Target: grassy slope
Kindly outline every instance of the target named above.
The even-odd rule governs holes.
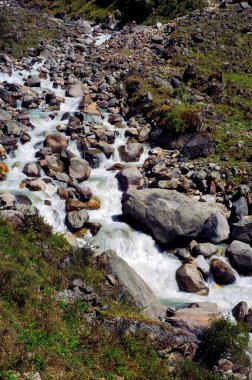
[[[4,51],[9,53],[16,57],[25,55],[28,49],[36,46],[40,41],[54,39],[60,37],[60,33],[57,27],[57,23],[51,22],[43,16],[38,17],[38,14],[22,9],[5,9],[1,8],[0,21],[0,51]]]
[[[134,4],[134,0],[127,0],[126,2],[123,0],[85,0],[87,1],[79,0],[56,0],[52,2],[48,0],[32,0],[27,2],[29,6],[41,6],[51,11],[52,13],[63,12],[69,17],[76,16],[83,16],[89,19],[99,21],[103,21],[109,12],[113,12],[118,9],[120,10],[127,20],[133,19],[140,22],[144,21],[150,24],[154,22],[160,21],[164,22],[174,17],[184,15],[193,10],[204,6],[205,2],[204,0],[178,0],[146,1],[146,3],[150,2],[154,3],[153,11],[147,18],[143,17],[141,9],[146,10],[148,7],[143,6],[140,10],[138,15],[136,12],[136,8]],[[141,1],[137,0],[137,4],[141,3]]]
[[[130,380],[170,380],[167,361],[160,358],[154,349],[149,346],[143,335],[132,337],[128,335],[119,338],[108,333],[102,326],[103,318],[121,316],[141,320],[142,318],[131,305],[118,303],[116,291],[105,283],[105,274],[91,264],[87,251],[72,251],[62,236],[53,234],[50,228],[39,218],[28,219],[25,227],[20,230],[15,229],[4,222],[0,221],[0,339],[0,378],[4,380],[19,380],[18,374],[39,372],[43,380],[52,379],[93,380],[103,378],[107,380],[117,380],[118,375]],[[74,278],[79,278],[95,289],[104,304],[109,308],[98,316],[95,325],[87,322],[87,314],[97,310],[81,301],[71,304],[59,301],[55,297],[58,291],[65,289]],[[182,365],[176,373],[175,380],[219,380],[219,377],[189,362]],[[73,263],[63,270],[61,263],[69,254],[73,254]]]
[[[201,108],[207,104],[211,107],[212,115],[207,117],[204,128],[211,130],[217,145],[216,153],[209,158],[218,161],[222,155],[228,155],[230,163],[234,163],[246,168],[248,164],[245,161],[251,153],[251,121],[252,115],[248,108],[252,106],[252,75],[251,71],[252,49],[252,40],[250,34],[244,34],[240,31],[244,26],[244,14],[229,10],[219,19],[211,19],[208,15],[197,22],[197,29],[204,31],[204,43],[192,43],[191,36],[195,34],[195,20],[185,19],[180,21],[178,27],[170,38],[189,48],[187,54],[183,55],[179,52],[173,51],[168,61],[160,60],[156,66],[150,66],[146,75],[133,74],[126,80],[126,90],[135,86],[136,90],[133,94],[133,100],[137,100],[138,96],[147,92],[152,93],[153,101],[145,110],[151,119],[160,117],[165,119],[165,111],[169,112],[171,105],[176,107],[177,98],[183,103],[177,107],[196,108]],[[212,97],[205,103],[190,103],[191,91],[200,95],[204,94],[204,88],[197,84],[190,83],[175,90],[176,100],[172,94],[169,87],[158,83],[156,79],[157,75],[165,81],[169,81],[175,73],[183,78],[183,73],[190,63],[196,67],[198,77],[207,80],[210,75],[219,72],[223,73],[223,97],[227,99],[222,103]],[[240,148],[236,148],[239,141],[244,145]],[[133,50],[127,54],[134,56]],[[215,34],[213,43],[213,31]]]
[[[89,264],[88,256],[85,251],[73,252],[64,239],[59,235],[53,235],[48,227],[40,220],[36,219],[27,224],[26,228],[21,231],[15,230],[4,222],[0,222],[0,308],[1,312],[0,325],[0,338],[1,342],[0,359],[0,379],[15,379],[14,372],[40,372],[43,379],[94,379],[102,377],[109,379],[114,379],[116,374],[126,376],[130,379],[146,379],[149,373],[153,374],[152,379],[168,379],[167,368],[153,349],[144,344],[144,338],[137,340],[129,338],[121,340],[108,334],[99,323],[91,328],[85,318],[90,308],[84,303],[79,301],[74,304],[57,301],[55,296],[58,291],[65,289],[71,280],[75,278],[80,278],[95,289],[102,296],[102,300],[109,305],[108,311],[100,316],[100,320],[114,313],[118,315],[139,317],[132,307],[118,303],[113,292],[106,292],[105,279],[104,273],[97,270]],[[73,264],[65,269],[60,269],[60,263],[71,252],[74,256]]]

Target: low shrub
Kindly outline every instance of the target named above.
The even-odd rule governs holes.
[[[236,323],[232,321],[228,316],[214,321],[209,329],[205,332],[196,356],[196,360],[207,368],[213,368],[217,364],[220,359],[227,359],[238,365],[249,365],[249,361],[246,352],[249,341],[249,333],[248,328],[245,324],[240,322]]]

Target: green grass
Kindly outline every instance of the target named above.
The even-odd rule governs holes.
[[[197,364],[193,364],[194,369],[188,378],[188,369],[192,364],[183,363],[175,377],[170,376],[168,360],[160,357],[143,332],[133,335],[113,335],[104,328],[102,320],[119,316],[141,321],[145,320],[131,304],[119,302],[118,290],[106,284],[104,273],[92,264],[90,253],[85,250],[72,250],[61,235],[53,235],[50,227],[43,222],[41,218],[33,218],[27,219],[24,227],[17,229],[0,220],[0,367],[0,378],[4,380],[18,380],[18,374],[39,372],[43,380],[56,380],[60,379],[77,380],[97,380],[101,378],[108,380],[117,380],[117,375],[130,380],[186,380],[203,380],[207,379],[220,380],[218,376],[199,368]],[[96,317],[96,323],[89,323],[87,317],[90,312],[94,314],[96,309],[81,300],[71,303],[56,300],[57,291],[65,290],[73,278],[79,278],[95,289],[104,304],[108,305],[108,309]],[[63,269],[60,264],[68,254],[72,254],[72,264]]]
[[[61,37],[58,29],[56,23],[52,22],[40,15],[40,17],[35,13],[22,9],[5,9],[1,8],[0,23],[0,50],[9,53],[15,57],[19,57],[25,55],[29,49],[37,46],[40,41],[54,39]]]

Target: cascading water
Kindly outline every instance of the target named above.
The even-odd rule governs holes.
[[[165,305],[178,304],[199,301],[212,301],[217,302],[224,312],[229,312],[233,306],[241,300],[251,303],[252,285],[252,277],[240,277],[237,273],[237,282],[232,285],[220,287],[210,280],[209,285],[210,289],[209,296],[203,297],[179,291],[175,277],[176,270],[180,265],[180,261],[173,255],[161,249],[149,235],[134,229],[125,223],[119,222],[117,216],[121,214],[121,192],[114,172],[107,169],[115,163],[121,162],[117,147],[126,143],[125,128],[118,129],[108,123],[106,116],[94,119],[115,132],[116,136],[114,146],[116,151],[109,160],[102,154],[100,158],[100,167],[92,170],[90,178],[83,184],[90,187],[93,193],[101,199],[101,206],[100,210],[89,211],[90,221],[95,222],[100,222],[103,226],[97,235],[92,239],[92,243],[98,245],[103,249],[113,249],[135,269],[162,301]],[[57,193],[57,181],[52,180],[47,186],[45,191],[32,193],[27,188],[21,189],[19,184],[27,177],[21,172],[26,163],[36,161],[35,154],[42,144],[46,133],[55,132],[57,124],[65,124],[61,120],[62,114],[66,112],[74,113],[78,109],[81,98],[67,98],[64,91],[59,88],[56,94],[65,98],[65,102],[61,104],[60,111],[56,111],[56,117],[52,120],[42,107],[36,110],[29,111],[30,120],[34,127],[30,134],[32,141],[19,146],[13,158],[9,158],[5,161],[10,169],[6,181],[0,182],[0,191],[7,190],[17,194],[25,194],[30,197],[34,205],[38,208],[41,215],[57,230],[61,232],[66,232],[65,219],[65,205]],[[31,72],[25,71],[15,72],[11,75],[5,74],[0,74],[0,83],[4,81],[23,84],[25,77],[29,74],[35,74],[44,63],[34,65]],[[47,79],[41,81],[41,87],[38,92],[52,89],[52,82]],[[69,148],[75,155],[79,154],[75,141],[69,140]],[[140,162],[132,165],[141,165],[147,156],[148,148],[146,143]],[[97,44],[106,40],[102,37]]]

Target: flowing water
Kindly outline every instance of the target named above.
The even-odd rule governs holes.
[[[101,199],[101,209],[89,212],[91,222],[101,222],[103,226],[97,235],[92,239],[92,243],[98,245],[103,249],[114,249],[118,255],[127,261],[146,282],[165,305],[178,305],[198,301],[216,301],[225,313],[230,312],[231,308],[241,300],[247,301],[251,306],[252,282],[252,277],[240,277],[237,273],[237,280],[235,284],[221,287],[217,287],[213,280],[209,280],[210,293],[208,297],[203,297],[179,291],[175,278],[176,269],[181,265],[180,261],[170,253],[160,248],[150,236],[140,231],[135,230],[125,223],[119,221],[118,217],[121,213],[121,192],[114,172],[105,170],[115,163],[121,162],[117,148],[126,142],[125,131],[126,127],[118,129],[108,123],[106,115],[102,118],[97,118],[94,120],[101,122],[116,133],[115,145],[115,154],[108,160],[102,153],[100,157],[100,166],[96,169],[92,169],[91,176],[83,185],[89,186],[94,194]],[[58,96],[64,96],[66,102],[61,104],[61,108],[54,120],[49,117],[49,113],[44,110],[45,104],[38,109],[29,111],[30,120],[34,127],[30,133],[31,141],[23,145],[19,145],[18,150],[5,161],[11,170],[5,181],[0,182],[0,191],[7,190],[15,194],[24,194],[30,197],[34,205],[38,208],[41,215],[58,231],[66,232],[65,219],[65,202],[58,197],[57,190],[57,181],[52,181],[46,188],[45,192],[31,192],[25,188],[20,189],[20,183],[27,177],[21,172],[26,163],[36,161],[35,154],[41,147],[46,133],[55,132],[58,124],[65,123],[60,120],[63,113],[67,112],[74,113],[78,108],[81,98],[67,98],[64,91],[60,88],[56,90]],[[4,81],[23,84],[27,75],[36,73],[38,69],[44,62],[34,65],[31,72],[23,71],[15,72],[11,75],[0,73],[0,83]],[[52,84],[49,79],[42,80],[40,92],[45,89],[52,89]],[[76,156],[80,154],[74,141],[69,140],[69,148]],[[140,162],[133,165],[141,165],[147,156],[148,148],[146,143]],[[45,205],[45,200],[49,200],[52,205]],[[98,44],[107,40],[101,37]]]

